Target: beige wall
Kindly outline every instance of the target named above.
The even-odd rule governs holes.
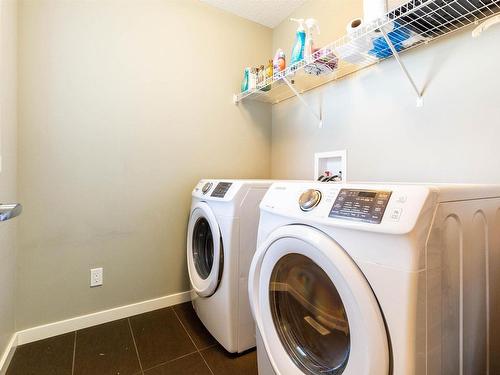
[[[185,264],[185,230],[192,187],[200,177],[268,177],[283,178],[311,178],[314,152],[348,148],[349,174],[352,180],[447,181],[500,182],[500,155],[497,144],[500,109],[497,102],[499,81],[496,66],[500,53],[492,47],[500,41],[500,29],[494,28],[476,41],[465,32],[403,55],[419,86],[426,86],[424,109],[416,109],[414,95],[392,59],[353,76],[307,93],[304,98],[314,104],[322,98],[324,105],[324,129],[317,129],[317,122],[294,98],[272,107],[250,102],[234,107],[230,94],[239,88],[243,66],[265,62],[275,48],[282,46],[289,57],[294,38],[295,24],[285,21],[273,31],[196,1],[134,0],[21,0],[19,10],[19,194],[25,206],[18,233],[20,249],[18,259],[17,328],[20,329],[189,289]],[[362,0],[309,0],[292,15],[319,18],[322,31],[317,43],[324,44],[343,34],[347,21],[362,14]],[[104,287],[92,289],[88,287],[90,267],[104,266]],[[1,289],[6,301],[12,298],[12,288]],[[7,143],[3,134],[3,154],[9,154]],[[15,149],[11,157],[4,165],[15,162]],[[10,305],[0,303],[0,308],[8,310]],[[8,251],[12,263],[15,253]]]
[[[265,62],[271,51],[271,30],[195,1],[133,0],[66,1],[60,0],[25,0],[20,2],[19,15],[20,80],[19,85],[19,163],[20,196],[26,210],[20,221],[17,325],[19,329],[187,290],[188,282],[185,261],[185,230],[189,212],[191,188],[201,177],[265,178],[269,176],[271,115],[270,108],[258,105],[234,106],[231,94],[239,89],[244,65]],[[104,266],[104,287],[89,289],[89,268]]]
[[[0,152],[1,160],[0,183],[0,203],[16,202],[17,176],[17,76],[17,8],[14,0],[0,0]],[[15,329],[15,295],[16,245],[16,228],[17,218],[6,222],[0,222],[0,358]]]
[[[500,28],[496,27],[489,30],[478,39],[472,39],[468,30],[404,54],[403,58],[419,87],[425,87],[424,108],[416,108],[414,94],[395,61],[391,59],[338,82],[326,85],[304,95],[306,100],[316,106],[323,99],[324,129],[318,129],[317,122],[295,98],[273,106],[272,173],[273,178],[313,178],[313,157],[315,152],[348,149],[348,172],[350,180],[383,181],[419,181],[500,183],[500,155],[498,143],[500,131],[500,119],[498,62],[500,58]],[[321,42],[327,42],[343,35],[346,21],[362,14],[359,0],[318,1],[312,0],[294,12],[295,16],[318,18],[322,29]],[[286,21],[274,30],[273,47],[293,45],[294,26]],[[346,3],[353,4],[352,12],[346,12]]]

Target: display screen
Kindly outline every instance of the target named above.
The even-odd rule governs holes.
[[[210,197],[223,198],[229,189],[232,184],[233,183],[225,182],[219,182],[213,191]]]
[[[377,194],[376,192],[362,191],[361,190],[358,194],[359,197],[362,197],[375,198]]]
[[[374,191],[350,189],[341,189],[328,216],[334,218],[339,218],[349,220],[359,221],[377,224],[381,222],[390,197],[393,192],[387,191]]]

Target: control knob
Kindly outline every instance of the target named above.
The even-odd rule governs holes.
[[[212,182],[207,182],[207,184],[206,182],[202,188],[202,193],[205,194],[210,190],[213,184]]]
[[[299,199],[299,205],[301,210],[304,211],[310,211],[314,208],[320,203],[322,195],[320,191],[318,190],[313,189],[309,189],[302,193]]]

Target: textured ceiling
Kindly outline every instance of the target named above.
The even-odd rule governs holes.
[[[305,0],[200,0],[208,4],[235,14],[239,16],[272,28],[276,27],[280,23],[297,8],[305,2]]]

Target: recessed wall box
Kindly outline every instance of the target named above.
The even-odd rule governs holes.
[[[347,182],[347,150],[338,150],[334,151],[315,153],[314,158],[314,180],[317,180],[320,176],[328,174],[329,176],[333,176],[341,174],[342,182]]]

